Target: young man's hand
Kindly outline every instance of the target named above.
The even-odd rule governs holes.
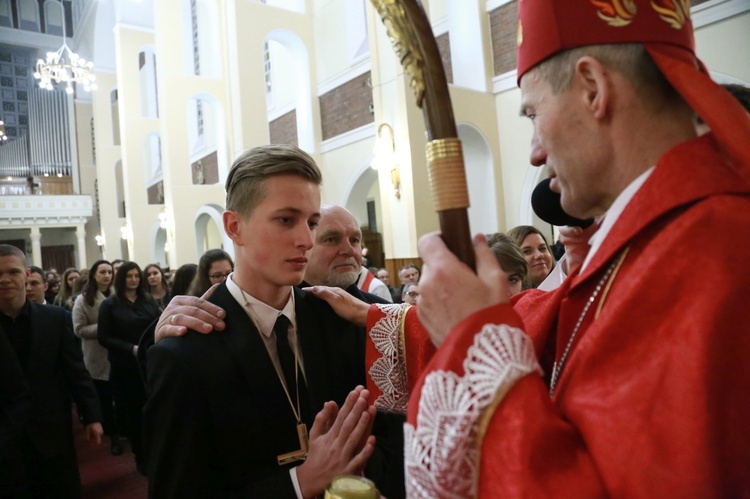
[[[370,435],[377,410],[368,403],[369,392],[360,386],[351,392],[340,410],[334,402],[327,402],[316,417],[310,432],[309,448],[307,460],[297,468],[297,476],[303,497],[307,498],[322,494],[337,474],[356,474],[361,472],[374,450],[375,437]]]
[[[88,442],[89,441],[100,445],[103,434],[103,428],[100,422],[94,422],[96,423],[91,423],[85,426],[85,431]]]

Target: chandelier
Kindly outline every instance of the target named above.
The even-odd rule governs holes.
[[[7,141],[8,137],[5,131],[4,121],[0,120],[0,143],[2,143],[2,141]]]
[[[97,88],[95,81],[96,77],[93,73],[93,62],[81,58],[67,46],[65,12],[64,6],[60,0],[62,12],[63,45],[55,52],[47,52],[46,61],[38,59],[34,76],[39,82],[39,87],[48,90],[53,90],[52,79],[58,84],[63,81],[66,85],[66,92],[71,95],[73,91],[72,83],[82,85],[85,91],[89,92]]]

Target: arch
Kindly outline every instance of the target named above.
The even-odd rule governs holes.
[[[222,218],[223,208],[214,204],[208,204],[200,207],[196,212],[194,218],[194,222],[196,237],[196,262],[207,249],[218,248],[222,248],[234,258],[234,249],[232,241],[225,233],[223,229],[223,222]]]
[[[271,81],[276,82],[286,81],[290,83],[288,90],[289,97],[288,101],[293,102],[296,116],[298,146],[308,152],[314,152],[315,150],[309,53],[304,43],[294,32],[283,29],[277,29],[270,32],[264,40],[264,44],[268,42],[274,42],[288,50],[289,64],[277,64],[273,62],[274,56],[273,45],[269,43],[271,63]],[[272,89],[272,107],[277,107],[286,103],[279,102],[275,95],[278,90]],[[277,50],[277,56],[281,56],[282,52]]]
[[[166,229],[162,228],[158,219],[151,227],[150,231],[151,249],[151,262],[158,263],[163,268],[168,265],[167,254],[167,233]]]
[[[116,162],[114,170],[115,170],[115,189],[117,209],[117,216],[120,218],[125,218],[126,214],[124,191],[124,182],[122,161],[121,159]]]
[[[39,32],[40,30],[40,14],[38,0],[20,0],[17,4],[17,13],[18,29]]]
[[[495,189],[494,162],[492,153],[488,142],[480,130],[470,123],[459,123],[457,127],[459,137],[462,142],[468,188],[471,205],[468,211],[469,220],[472,233],[480,232],[491,233],[498,231],[497,202]]]
[[[217,2],[210,0],[181,0],[181,15],[183,39],[183,60],[185,72],[190,75],[221,79],[221,57],[215,56],[221,53],[219,15],[217,9]]]
[[[350,211],[357,220],[361,223],[368,220],[367,206],[368,196],[375,185],[379,186],[378,179],[378,172],[374,169],[370,167],[373,159],[372,154],[367,154],[358,164],[354,172],[350,177],[350,182],[344,192],[344,195],[340,201],[340,204]],[[376,216],[381,223],[378,224],[380,229],[383,219],[380,199],[379,196],[375,198],[376,208]]]
[[[200,93],[192,96],[187,102],[188,144],[190,161],[191,165],[207,158],[215,153],[218,173],[216,181],[210,182],[211,178],[207,177],[210,183],[224,183],[228,173],[227,140],[224,109],[220,101],[212,95],[207,93]],[[205,182],[196,182],[200,184]]]
[[[44,13],[45,33],[53,35],[62,36],[63,34],[63,21],[64,23],[63,7],[61,3],[56,0],[45,0],[43,10],[44,8]]]
[[[159,118],[157,80],[156,57],[155,48],[150,45],[141,48],[139,52],[139,77],[141,101],[141,116],[149,118]]]

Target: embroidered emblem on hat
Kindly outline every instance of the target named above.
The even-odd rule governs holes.
[[[613,27],[623,27],[629,25],[633,20],[636,14],[637,10],[634,0],[590,0],[593,5],[599,8],[597,12],[598,16],[608,24]]]
[[[521,46],[523,42],[523,32],[522,23],[520,19],[519,19],[517,27],[517,46]]]
[[[662,0],[660,1],[652,1],[651,4],[652,8],[658,13],[660,18],[676,30],[680,30],[690,18],[690,0]]]

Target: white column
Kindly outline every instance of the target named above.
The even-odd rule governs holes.
[[[34,226],[30,229],[32,234],[30,234],[32,245],[32,261],[33,265],[42,268],[41,234],[39,227]]]
[[[85,227],[82,223],[76,226],[77,245],[78,255],[78,268],[81,269],[87,268],[86,242],[85,239],[86,234]]]

